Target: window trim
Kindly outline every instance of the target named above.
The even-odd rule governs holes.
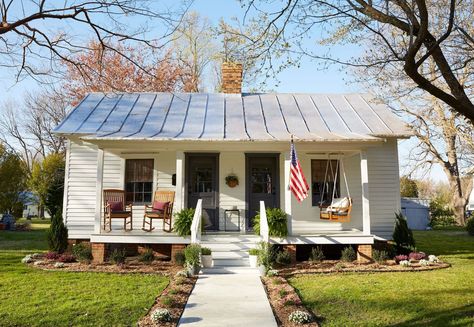
[[[151,202],[143,201],[145,202],[132,202],[132,205],[143,206],[149,204],[153,201],[153,196],[157,186],[158,173],[157,172],[157,159],[156,155],[144,154],[121,154],[121,172],[122,188],[126,193],[126,181],[125,177],[126,173],[126,160],[153,160],[152,186],[152,193]]]

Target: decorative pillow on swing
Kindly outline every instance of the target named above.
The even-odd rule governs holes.
[[[335,198],[333,199],[331,204],[327,209],[327,211],[337,213],[346,213],[350,204],[349,198],[348,197],[344,197],[342,198]]]

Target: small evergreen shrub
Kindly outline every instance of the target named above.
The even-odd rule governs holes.
[[[374,261],[381,264],[385,262],[385,261],[389,259],[389,255],[387,251],[381,250],[373,250],[373,254],[372,254]]]
[[[58,257],[57,261],[64,263],[71,263],[76,261],[76,259],[73,255],[64,253]]]
[[[270,236],[280,237],[284,237],[288,236],[287,221],[287,215],[282,209],[278,208],[267,208],[266,211]],[[258,213],[254,218],[254,223],[253,228],[256,235],[260,235],[260,214]]]
[[[212,254],[212,250],[211,249],[206,247],[202,247],[201,250],[201,254],[204,255],[210,255]]]
[[[47,232],[47,238],[49,250],[53,252],[62,253],[66,251],[68,246],[68,232],[67,228],[64,224],[61,213],[59,211],[51,218],[51,224]]]
[[[303,324],[310,323],[312,320],[312,318],[310,314],[306,312],[298,310],[294,311],[289,315],[289,321],[298,324]]]
[[[355,250],[350,246],[346,247],[341,251],[341,260],[345,262],[351,262],[356,260],[357,258],[357,256]]]
[[[186,284],[186,279],[184,277],[180,276],[175,279],[175,284],[178,285],[182,285]],[[187,277],[186,275],[185,277]]]
[[[474,236],[474,217],[469,218],[466,224],[466,230],[467,230],[469,235]]]
[[[90,245],[89,245],[85,243],[78,243],[80,244],[75,244],[72,249],[72,253],[76,258],[79,262],[89,263],[92,259],[92,251]]]
[[[191,228],[193,217],[195,213],[195,209],[193,208],[186,208],[174,214],[175,219],[174,222],[173,230],[180,236],[186,236],[191,235]]]
[[[398,249],[403,249],[401,248],[410,249],[415,247],[415,241],[412,232],[408,227],[407,221],[401,212],[400,212],[395,215],[396,221],[394,231],[392,236],[393,240],[396,244]]]
[[[150,263],[154,261],[155,257],[154,252],[152,248],[146,248],[144,252],[139,256],[139,261],[141,262]]]
[[[184,252],[180,251],[179,251],[175,253],[174,256],[175,263],[180,266],[184,266],[185,262],[185,257]]]
[[[174,298],[168,295],[163,295],[160,300],[161,304],[162,304],[167,307],[171,307],[174,303]]]
[[[109,258],[109,260],[113,263],[117,265],[120,265],[125,263],[126,256],[126,252],[125,249],[114,249],[110,255]]]
[[[189,266],[200,266],[200,262],[201,246],[197,244],[191,244],[185,248],[184,253],[185,259],[185,263]]]
[[[249,255],[251,255],[258,256],[259,252],[259,250],[254,248],[253,248],[248,251]]]
[[[284,298],[288,293],[288,291],[284,289],[280,289],[278,292],[278,293],[280,297],[280,298]]]
[[[289,265],[291,262],[291,256],[289,252],[287,251],[281,251],[277,253],[276,257],[276,261],[278,264],[285,265]]]
[[[310,260],[316,262],[320,262],[324,260],[325,258],[324,254],[321,247],[319,246],[312,248],[310,258]]]
[[[170,322],[172,319],[171,315],[168,309],[159,308],[155,310],[154,310],[151,315],[151,320],[156,323],[163,322]]]

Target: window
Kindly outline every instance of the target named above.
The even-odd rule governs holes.
[[[140,203],[152,202],[153,175],[154,159],[126,159],[125,176],[125,182],[126,198],[127,202]]]
[[[337,160],[331,160],[328,167],[328,160],[321,160],[311,160],[311,170],[312,192],[312,206],[319,206],[321,201],[323,206],[327,206],[331,203],[334,186],[334,180],[336,173]],[[335,197],[339,197],[340,193],[340,183],[339,172],[337,175]],[[326,167],[328,171],[326,178],[326,185],[324,186]],[[323,192],[323,187],[324,189],[324,195]]]

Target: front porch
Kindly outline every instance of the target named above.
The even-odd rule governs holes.
[[[150,194],[156,189],[175,190],[174,212],[189,207],[195,207],[198,198],[204,200],[203,215],[211,224],[210,232],[238,231],[242,234],[251,233],[252,219],[258,208],[251,201],[258,196],[270,207],[281,207],[288,215],[288,226],[289,236],[282,243],[311,243],[370,244],[374,242],[371,232],[368,178],[368,148],[381,145],[377,142],[346,144],[318,144],[302,143],[298,145],[298,154],[309,183],[314,187],[312,162],[327,160],[328,153],[337,154],[347,167],[347,176],[351,196],[354,202],[351,220],[347,222],[329,222],[319,219],[319,208],[311,198],[314,192],[301,204],[296,201],[286,186],[289,182],[290,155],[287,142],[272,142],[272,152],[264,152],[265,145],[258,143],[235,143],[227,144],[215,142],[210,152],[210,144],[163,142],[141,142],[106,141],[97,143],[97,180],[94,231],[90,238],[93,242],[148,243],[189,243],[190,239],[178,237],[174,232],[166,233],[161,230],[161,222],[156,222],[156,229],[151,232],[141,231],[145,204],[133,203],[133,231],[123,231],[120,222],[113,224],[111,233],[102,229],[103,215],[103,190],[109,188],[127,189],[125,168],[127,160],[153,159],[153,171],[150,183]],[[216,160],[209,169],[202,165],[196,165],[189,158],[212,157]],[[232,187],[227,186],[224,179],[229,173],[239,176],[239,185]],[[258,186],[254,182],[262,170],[270,181]],[[267,164],[261,158],[275,158],[271,168],[261,166]],[[210,181],[198,182],[204,175],[202,171],[209,174]],[[260,158],[254,165],[249,163],[249,158]],[[343,187],[340,187],[341,196],[349,196]],[[147,152],[140,152],[135,149],[143,149],[146,143]],[[260,194],[254,192],[263,190]]]

